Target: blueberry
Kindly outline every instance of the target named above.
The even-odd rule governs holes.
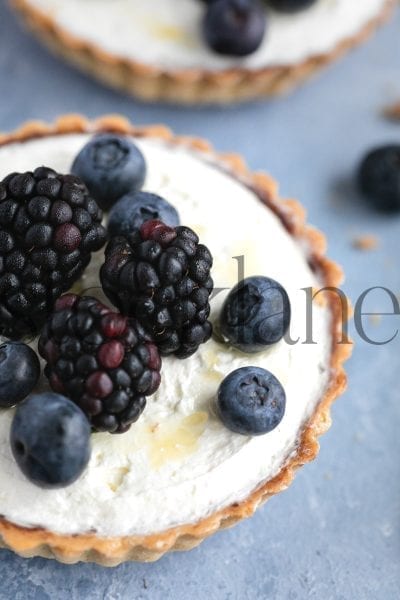
[[[161,197],[155,194],[145,192],[129,193],[121,198],[113,208],[110,213],[108,225],[108,230],[112,236],[123,235],[129,235],[134,229],[139,229],[144,222],[150,220],[160,220],[172,227],[178,226],[180,223],[179,216],[175,208],[171,204]]]
[[[127,138],[109,134],[100,134],[88,142],[76,157],[72,166],[72,173],[80,177],[85,183],[90,193],[102,209],[109,209],[120,198],[129,192],[138,191],[143,185],[146,174],[146,164],[142,154],[135,144]]]
[[[245,435],[260,435],[270,432],[278,426],[284,416],[286,403],[285,392],[281,384],[275,376],[265,369],[254,367],[242,367],[230,373],[223,381],[218,390],[216,407],[218,415],[225,426],[232,431]]]
[[[358,182],[361,191],[373,206],[380,211],[393,212],[400,211],[400,145],[388,145],[374,149],[367,154],[362,161],[358,173]]]
[[[18,406],[11,426],[10,441],[13,454],[16,461],[24,475],[33,483],[43,488],[58,488],[65,487],[71,484],[82,474],[90,459],[90,425],[84,413],[71,401],[63,396],[53,393],[45,393],[30,397]]]
[[[267,346],[277,343],[284,336],[290,324],[291,310],[289,298],[284,288],[276,281],[267,277],[258,276],[246,278],[233,288],[223,304],[220,316],[220,329],[222,334],[231,345],[247,353],[254,353],[264,350]]]
[[[266,29],[266,11],[259,0],[217,0],[208,4],[203,24],[203,33],[205,40],[212,50],[219,54],[235,56],[245,56],[254,53],[260,46],[264,37]]]
[[[35,352],[30,347],[23,343],[19,342],[6,342],[0,345],[0,407],[7,408],[15,405],[20,402],[30,394],[38,382],[40,374],[40,365],[39,360]]]
[[[301,11],[307,8],[316,3],[316,0],[269,0],[269,5],[276,10],[280,12],[287,13],[292,13]]]

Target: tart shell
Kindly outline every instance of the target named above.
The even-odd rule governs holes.
[[[231,526],[252,515],[256,509],[272,496],[286,489],[291,482],[297,469],[317,456],[319,449],[318,437],[326,431],[331,425],[330,409],[333,402],[346,388],[346,377],[343,366],[351,351],[351,342],[340,343],[342,332],[342,305],[338,295],[334,293],[326,293],[321,297],[330,307],[332,319],[331,377],[325,393],[301,434],[296,454],[290,458],[277,476],[259,486],[245,500],[218,511],[194,524],[186,524],[152,535],[102,538],[93,533],[74,535],[61,535],[42,529],[21,527],[0,517],[0,546],[10,549],[24,557],[38,556],[56,559],[64,563],[74,563],[80,561],[94,562],[106,566],[114,566],[126,561],[155,561],[168,551],[192,549],[218,530]],[[276,182],[265,173],[251,173],[237,154],[216,154],[208,143],[200,139],[174,136],[170,130],[162,126],[135,127],[122,117],[110,115],[90,122],[79,115],[62,116],[53,126],[37,121],[27,123],[13,133],[0,135],[0,146],[50,136],[78,133],[112,132],[137,136],[158,138],[172,145],[182,145],[202,154],[210,161],[231,174],[254,191],[266,206],[278,216],[286,228],[308,251],[310,264],[327,287],[338,287],[343,279],[341,269],[325,256],[326,246],[324,235],[305,223],[305,211],[297,201],[279,199]]]
[[[395,4],[395,0],[386,0],[381,13],[367,23],[356,35],[343,39],[331,52],[314,56],[297,64],[252,70],[244,68],[233,68],[216,72],[198,69],[186,70],[164,70],[107,53],[99,47],[74,36],[58,25],[51,15],[33,7],[28,0],[9,0],[21,15],[25,23],[48,47],[79,68],[107,84],[147,101],[164,101],[185,104],[231,103],[284,94],[301,84],[365,40],[384,22],[388,19]]]

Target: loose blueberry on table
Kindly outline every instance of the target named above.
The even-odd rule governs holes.
[[[368,200],[373,207],[381,211],[392,212],[396,212],[400,211],[400,145],[387,145],[372,150],[366,155],[362,161],[358,171],[358,181],[359,187],[362,193]]]

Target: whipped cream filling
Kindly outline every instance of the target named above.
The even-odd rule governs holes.
[[[168,70],[203,69],[216,71],[239,66],[251,69],[295,64],[313,56],[331,52],[339,42],[358,33],[369,21],[378,15],[387,0],[318,0],[315,5],[297,14],[287,15],[268,10],[268,31],[260,48],[253,54],[242,59],[219,56],[209,49],[202,38],[201,24],[205,4],[200,0],[121,0],[28,0],[33,7],[52,17],[59,26],[69,33],[116,56]]]
[[[302,338],[298,344],[290,345],[282,341],[259,354],[245,355],[212,339],[188,360],[164,359],[160,390],[151,397],[140,420],[124,435],[92,434],[92,459],[83,476],[71,486],[60,490],[43,490],[30,483],[19,470],[10,451],[9,432],[14,410],[0,410],[0,514],[22,526],[39,526],[65,535],[93,531],[102,536],[154,533],[182,523],[193,523],[221,508],[243,499],[260,484],[277,474],[296,449],[301,431],[321,399],[328,382],[331,344],[330,315],[327,307],[315,302],[313,324],[315,345],[304,345],[305,333],[305,295],[301,288],[321,285],[308,265],[306,250],[289,235],[277,217],[243,184],[210,162],[212,157],[150,139],[137,139],[137,143],[145,155],[148,167],[145,189],[166,197],[179,210],[181,222],[194,228],[216,258],[213,272],[216,288],[226,288],[212,299],[212,318],[215,322],[228,291],[238,280],[236,257],[243,256],[245,275],[266,275],[277,279],[288,290],[292,306],[291,338]],[[213,400],[221,380],[234,369],[248,364],[267,368],[281,380],[287,395],[286,413],[280,425],[271,433],[258,437],[249,437],[229,432],[214,415]],[[88,135],[64,135],[0,147],[0,178],[12,171],[32,170],[39,165],[51,166],[61,172],[68,172],[74,157],[88,139]],[[102,297],[98,276],[103,253],[99,252],[74,290]],[[48,389],[44,376],[38,389]]]

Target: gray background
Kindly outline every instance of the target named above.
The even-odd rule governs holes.
[[[400,493],[399,460],[400,452],[399,341],[378,348],[357,339],[357,347],[349,365],[350,391],[334,406],[332,430],[324,437],[318,461],[303,469],[287,492],[273,499],[250,520],[209,540],[190,553],[169,555],[153,565],[126,564],[111,570],[92,565],[67,566],[41,559],[23,560],[4,550],[0,551],[0,598],[126,598],[289,599],[392,599],[400,597]],[[96,84],[55,59],[20,29],[2,0],[0,10],[0,130],[10,130],[27,118],[52,119],[61,113],[79,111],[95,116],[107,112],[122,112],[137,123],[165,122],[180,133],[198,134],[210,139],[219,149],[243,152],[252,167],[270,171],[280,182],[283,195],[298,197],[308,208],[310,220],[329,234],[331,256],[346,266],[347,280],[345,288],[354,301],[364,288],[383,284],[400,293],[398,258],[400,243],[400,217],[378,215],[366,208],[352,189],[351,180],[357,160],[371,144],[400,140],[400,125],[384,121],[379,111],[389,102],[400,98],[400,20],[399,16],[370,42],[287,99],[229,109],[188,109],[160,106],[146,106]],[[355,250],[351,244],[354,235],[372,233],[379,237],[380,249],[367,253]],[[370,334],[382,339],[399,326],[400,317],[385,318],[380,326],[370,325]],[[391,310],[387,298],[371,295],[370,307],[377,310]]]

